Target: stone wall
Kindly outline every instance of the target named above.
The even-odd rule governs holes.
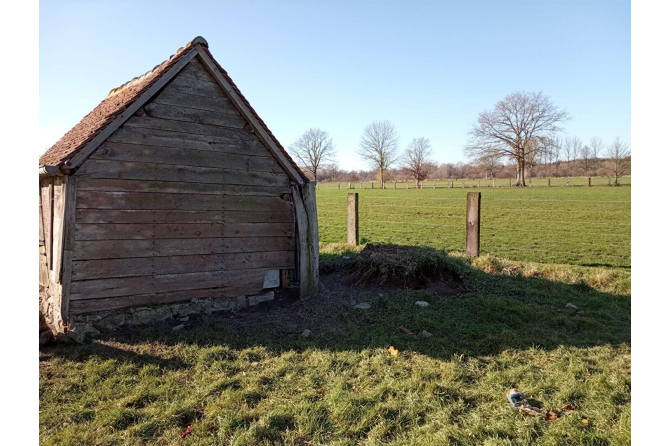
[[[210,314],[214,312],[235,310],[256,305],[263,302],[274,300],[275,296],[275,290],[269,290],[257,295],[245,296],[239,296],[235,298],[207,299],[193,299],[187,302],[164,305],[156,305],[148,307],[138,307],[121,310],[74,316],[70,318],[68,331],[64,340],[82,343],[86,338],[98,336],[102,333],[112,331],[122,326],[131,326],[152,323],[170,319],[182,319],[194,314]]]
[[[47,287],[40,285],[39,292],[40,331],[40,346],[47,342],[55,336],[62,324],[60,313],[56,308],[56,304],[59,299],[60,291],[56,289],[57,285],[51,284]]]

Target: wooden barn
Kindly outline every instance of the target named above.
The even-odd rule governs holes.
[[[203,37],[196,38],[159,66],[115,89],[39,159],[40,219],[40,311],[55,332],[68,333],[79,320],[98,321],[111,315],[122,322],[132,320],[131,313],[141,307],[167,317],[166,307],[179,312],[179,303],[209,310],[237,308],[271,299],[284,288],[299,290],[300,297],[314,293],[318,287],[318,233],[314,184],[303,174],[220,65],[213,58]]]

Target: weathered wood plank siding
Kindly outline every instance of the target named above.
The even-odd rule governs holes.
[[[286,270],[295,268],[295,219],[289,178],[257,136],[242,129],[246,123],[221,88],[197,60],[193,61],[151,101],[107,139],[76,172],[77,182],[69,303],[70,314],[77,314],[208,297],[232,297],[261,293],[266,271],[275,269]]]

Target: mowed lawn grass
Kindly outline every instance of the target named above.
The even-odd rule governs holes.
[[[448,298],[425,291],[351,288],[351,301],[332,301],[329,286],[313,299],[263,312],[209,316],[187,322],[184,329],[174,333],[167,322],[114,334],[83,345],[48,347],[40,352],[40,441],[49,445],[185,444],[210,445],[623,445],[631,442],[630,281],[628,271],[591,268],[524,264],[485,256],[477,260],[450,257],[470,289],[464,295]],[[514,386],[547,409],[572,404],[577,411],[551,421],[511,410],[505,393]],[[323,263],[342,262],[343,246],[323,246]],[[356,310],[351,304],[363,301],[372,304],[369,310]],[[312,338],[300,336],[303,329],[312,329]],[[191,424],[192,432],[183,439],[179,435]],[[414,304],[418,299],[430,303],[425,309]],[[414,335],[400,333],[399,326],[407,327]],[[396,357],[388,352],[391,345],[400,351]],[[566,307],[567,302],[578,306],[583,313]],[[434,334],[429,338],[421,336],[422,329]],[[327,273],[321,279],[329,285]]]
[[[362,242],[387,243],[430,246],[442,249],[463,251],[465,247],[465,213],[467,192],[480,191],[482,195],[481,206],[481,252],[514,260],[627,269],[631,268],[631,187],[584,186],[554,187],[560,179],[553,179],[552,187],[511,188],[506,187],[458,188],[433,188],[430,182],[424,183],[424,189],[360,189],[353,191],[359,193],[360,235]],[[347,197],[349,190],[328,189],[333,185],[321,185],[317,195],[320,240],[325,243],[346,243]],[[573,178],[573,184],[585,182],[587,178]],[[607,180],[603,178],[594,178],[593,184]],[[630,184],[630,177],[621,179]]]

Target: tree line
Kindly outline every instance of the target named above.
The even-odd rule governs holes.
[[[430,138],[416,136],[401,153],[398,135],[394,125],[387,120],[374,122],[364,128],[357,152],[368,166],[370,170],[352,171],[339,170],[335,164],[336,149],[331,136],[322,129],[310,128],[288,150],[308,176],[317,181],[378,181],[383,184],[388,181],[414,181],[417,187],[425,179],[478,178],[515,178],[517,187],[525,187],[527,178],[583,175],[613,176],[617,186],[619,177],[630,173],[630,146],[617,137],[608,145],[599,137],[592,137],[587,145],[577,136],[564,136],[561,124],[570,118],[567,111],[558,109],[543,93],[514,92],[495,104],[494,108],[481,113],[469,133],[469,143],[464,149],[470,163],[449,163],[437,164],[431,157],[433,153]]]

